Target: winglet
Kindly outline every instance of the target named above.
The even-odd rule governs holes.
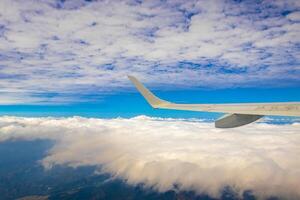
[[[157,108],[165,104],[169,104],[170,102],[162,100],[161,99],[157,97],[151,92],[141,83],[133,76],[131,76],[129,75],[128,77],[130,80],[147,101],[153,108]]]

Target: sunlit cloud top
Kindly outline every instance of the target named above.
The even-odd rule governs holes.
[[[243,1],[101,1],[82,1],[78,0],[68,1],[35,1],[1,0],[0,5],[0,92],[1,104],[19,103],[60,102],[80,101],[79,94],[88,95],[98,92],[110,92],[121,91],[130,86],[126,74],[135,74],[149,84],[158,87],[162,84],[175,85],[180,88],[197,87],[234,87],[238,85],[244,87],[268,86],[281,87],[300,85],[300,57],[299,53],[300,43],[300,1],[267,1],[263,2]]]

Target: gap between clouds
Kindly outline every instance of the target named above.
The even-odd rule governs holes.
[[[6,117],[0,117],[0,141],[11,140],[23,140],[50,139],[56,141],[46,157],[41,160],[41,164],[46,168],[50,168],[54,165],[82,166],[93,165],[99,166],[101,172],[109,173],[114,177],[126,180],[128,184],[137,184],[142,183],[147,187],[151,187],[160,191],[174,189],[174,184],[180,190],[193,190],[199,193],[205,193],[217,198],[224,187],[230,186],[240,195],[246,190],[251,190],[256,196],[263,198],[274,196],[290,199],[300,199],[300,123],[280,125],[257,123],[234,129],[215,129],[212,123],[197,121],[155,118],[143,116],[127,119],[120,118],[108,119],[74,117],[70,118],[36,118]]]

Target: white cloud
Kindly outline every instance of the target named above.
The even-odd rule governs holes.
[[[299,12],[294,12],[290,14],[286,17],[289,17],[287,18],[293,21],[300,21],[300,12],[298,11]]]
[[[300,123],[281,125],[275,125],[260,123],[233,129],[214,129],[213,124],[199,121],[193,121],[157,118],[152,118],[141,116],[130,119],[101,119],[76,117],[70,118],[36,118],[0,117],[0,141],[15,139],[33,140],[39,138],[56,140],[55,144],[46,157],[42,160],[42,164],[46,167],[59,164],[66,164],[72,166],[94,165],[101,166],[102,171],[111,173],[113,176],[124,179],[130,184],[143,183],[160,191],[172,189],[175,183],[182,190],[194,190],[200,193],[206,193],[217,198],[224,186],[230,186],[241,194],[245,190],[252,190],[254,194],[262,198],[274,196],[290,199],[300,199]]]
[[[254,85],[258,82],[267,85],[277,86],[284,82],[294,86],[299,84],[299,44],[299,26],[298,15],[299,5],[296,0],[283,3],[272,1],[257,3],[218,1],[148,1],[140,4],[134,1],[94,1],[89,3],[84,1],[31,1],[4,0],[0,2],[0,89],[17,89],[26,92],[28,97],[37,93],[88,93],[92,91],[116,91],[129,86],[126,74],[135,74],[149,82],[174,84],[186,87],[196,86],[215,87],[231,87],[235,85],[244,86]],[[192,63],[182,67],[181,62]],[[239,69],[243,69],[244,73],[239,73]]]

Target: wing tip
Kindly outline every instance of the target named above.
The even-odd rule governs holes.
[[[168,102],[161,99],[156,96],[150,91],[135,77],[131,75],[127,75],[127,76],[132,83],[134,84],[137,89],[142,95],[150,105],[154,108],[159,108],[161,104],[168,103]]]

